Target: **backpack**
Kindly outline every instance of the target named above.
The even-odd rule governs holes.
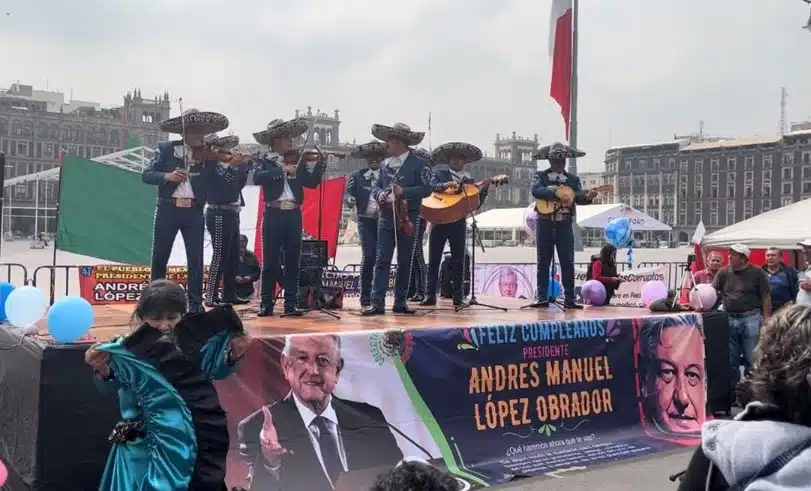
[[[599,259],[599,256],[595,255],[591,256],[591,261],[588,266],[586,272],[586,280],[590,280],[593,279],[593,266],[595,261]]]

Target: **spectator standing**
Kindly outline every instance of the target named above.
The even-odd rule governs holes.
[[[806,239],[803,241],[798,243],[803,249],[806,264],[803,272],[799,273],[799,291],[796,299],[796,303],[802,305],[811,306],[811,239]]]
[[[712,284],[717,274],[721,268],[723,261],[722,255],[717,251],[712,251],[707,254],[706,268],[698,272],[694,275],[696,285],[701,284]]]
[[[792,302],[797,298],[799,287],[798,271],[794,268],[785,265],[782,260],[782,252],[779,248],[774,247],[767,249],[766,256],[766,264],[762,267],[768,277],[771,293],[771,303],[772,311],[775,311]]]
[[[771,292],[768,278],[764,270],[749,263],[750,250],[742,244],[733,244],[729,251],[729,265],[723,268],[716,274],[713,285],[720,295],[724,309],[729,314],[729,356],[731,387],[735,387],[740,379],[740,360],[742,355],[748,372],[751,368],[755,346],[758,342],[761,326],[771,314]]]

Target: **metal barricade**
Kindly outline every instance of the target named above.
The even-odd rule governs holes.
[[[0,281],[5,281],[17,286],[22,285],[28,285],[29,277],[27,269],[23,264],[17,263],[0,263]],[[5,270],[5,275],[1,274]]]
[[[52,306],[56,299],[56,291],[59,285],[58,271],[64,271],[64,296],[70,295],[71,279],[70,271],[76,270],[78,275],[78,265],[44,265],[36,268],[33,273],[32,278],[33,285],[49,293],[50,303]],[[47,277],[47,282],[40,283],[41,272],[46,271],[50,273]]]

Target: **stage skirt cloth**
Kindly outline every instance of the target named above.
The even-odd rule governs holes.
[[[161,332],[144,324],[130,336],[101,345],[98,349],[110,353],[111,380],[103,383],[117,387],[122,418],[109,438],[113,442],[99,491],[221,491],[225,489],[225,465],[229,442],[226,419],[211,379],[227,377],[231,372],[226,350],[233,333],[225,331],[214,334],[197,352],[200,356],[188,356],[193,350],[179,349],[176,340],[163,336]]]

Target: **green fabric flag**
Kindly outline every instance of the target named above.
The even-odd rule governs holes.
[[[126,146],[125,149],[129,149],[136,148],[142,146],[141,143],[140,138],[137,136],[133,137],[129,137],[126,142]]]
[[[126,264],[149,265],[151,260],[152,237],[155,202],[155,187],[143,184],[139,173],[73,156],[66,155],[62,169],[58,228],[55,245],[60,250]]]

